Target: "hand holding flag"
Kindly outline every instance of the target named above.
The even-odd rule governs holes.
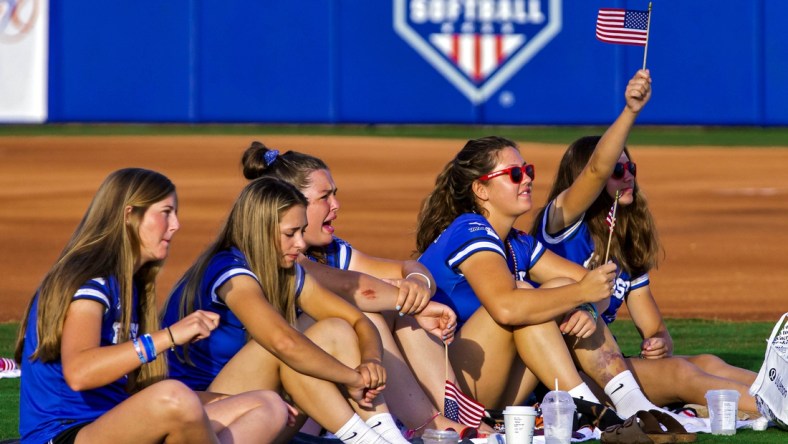
[[[616,193],[614,198],[614,202],[610,210],[606,219],[606,222],[609,227],[609,235],[607,244],[607,248],[604,263],[607,263],[609,258],[609,254],[612,237],[613,232],[615,227],[616,219],[617,206],[620,195],[620,190],[616,190]]]

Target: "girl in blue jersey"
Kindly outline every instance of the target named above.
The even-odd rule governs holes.
[[[389,371],[387,402],[395,416],[417,435],[427,428],[452,428],[463,430],[465,426],[437,414],[442,406],[446,375],[444,366],[435,365],[443,356],[442,346],[437,345],[425,332],[430,332],[435,336],[450,343],[456,323],[456,315],[444,305],[429,301],[434,291],[431,273],[421,264],[412,260],[399,261],[370,256],[354,248],[347,242],[335,236],[332,223],[336,220],[340,205],[337,196],[337,187],[325,162],[313,156],[295,151],[288,151],[282,154],[258,142],[253,142],[243,155],[242,161],[244,176],[251,181],[260,177],[275,177],[294,185],[306,196],[309,203],[307,210],[308,225],[304,235],[306,249],[299,262],[324,285],[350,300],[365,312],[376,326],[384,345],[384,365]],[[299,326],[309,325],[308,317],[299,317]],[[394,287],[371,277],[383,279]],[[403,353],[410,355],[407,362]]]
[[[251,182],[242,190],[216,240],[197,260],[180,281],[166,303],[164,325],[172,325],[201,309],[220,315],[219,327],[204,341],[176,348],[169,361],[172,375],[194,389],[238,393],[261,388],[283,390],[304,413],[347,443],[405,443],[379,393],[385,387],[387,374],[381,363],[382,353],[380,340],[371,322],[352,305],[324,288],[297,263],[300,253],[305,250],[304,235],[307,226],[305,198],[294,186],[276,179],[263,178]],[[293,327],[299,310],[319,321],[303,334]]]
[[[179,226],[175,186],[162,174],[142,169],[123,169],[111,174],[100,187],[82,220],[28,307],[17,342],[16,357],[23,367],[20,400],[20,431],[23,443],[146,443],[173,442],[193,443],[244,442],[270,442],[284,429],[289,416],[288,407],[274,392],[253,392],[233,397],[209,394],[199,396],[182,383],[166,379],[166,361],[161,355],[170,347],[207,338],[217,326],[219,317],[201,310],[165,329],[159,329],[156,311],[155,278],[168,254],[170,243]],[[201,399],[210,402],[203,407]]]
[[[606,309],[600,314],[606,323],[613,322],[619,309],[624,302],[643,340],[639,356],[628,360],[649,398],[660,406],[681,401],[705,405],[705,392],[711,389],[733,389],[740,393],[740,410],[756,413],[755,399],[747,392],[757,375],[753,372],[731,366],[714,355],[673,357],[673,342],[650,289],[648,272],[657,266],[660,245],[653,219],[636,179],[636,167],[626,146],[626,132],[613,133],[611,128],[603,137],[593,136],[580,138],[570,145],[563,157],[546,205],[537,216],[532,233],[550,250],[576,263],[589,267],[606,251],[609,229],[605,221],[613,203],[616,190],[620,193],[610,253],[620,267],[615,286]]]
[[[437,283],[436,300],[446,303],[457,311],[461,323],[449,352],[452,363],[462,386],[488,406],[517,405],[534,387],[537,379],[552,388],[557,378],[560,387],[577,398],[599,402],[575,369],[575,362],[596,382],[605,389],[620,416],[627,417],[638,411],[656,408],[644,395],[626,364],[609,331],[596,317],[595,303],[605,300],[611,292],[615,274],[615,264],[608,263],[589,271],[544,249],[542,244],[529,237],[523,246],[521,234],[512,228],[516,219],[532,208],[531,191],[535,168],[525,162],[514,142],[500,137],[488,137],[469,141],[438,176],[434,189],[423,204],[418,220],[417,245],[421,261],[429,268]],[[612,127],[612,131],[628,131],[640,109],[650,96],[650,80],[646,74],[638,74],[627,85],[627,106]],[[514,241],[519,242],[518,248],[528,250],[515,265],[511,253]],[[541,284],[537,290],[526,283],[526,279]]]

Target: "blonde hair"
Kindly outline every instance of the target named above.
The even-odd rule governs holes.
[[[179,319],[202,307],[195,306],[196,301],[200,301],[200,282],[213,256],[224,250],[235,247],[243,253],[251,270],[258,279],[262,290],[266,298],[291,325],[295,323],[295,267],[285,268],[281,266],[280,219],[287,210],[299,205],[306,208],[307,202],[302,193],[289,183],[273,178],[262,178],[250,182],[241,192],[234,204],[224,225],[217,238],[209,248],[205,250],[176,286],[183,288],[179,305]],[[184,354],[188,357],[188,347],[184,347]]]
[[[139,226],[147,208],[176,192],[174,184],[160,173],[138,168],[128,168],[111,173],[100,186],[81,221],[55,263],[43,280],[38,291],[38,301],[36,331],[39,345],[30,358],[48,362],[59,360],[64,322],[72,297],[83,284],[93,278],[115,276],[119,285],[122,310],[118,342],[129,341],[134,285],[138,289],[139,334],[156,331],[159,327],[157,312],[155,279],[162,265],[162,261],[148,262],[135,272],[135,264],[140,258]],[[129,375],[129,391],[134,391],[165,378],[167,367],[165,359],[158,359],[143,366]],[[26,327],[33,301],[31,300],[19,330],[15,354],[16,360],[21,362],[25,336]],[[126,207],[133,209],[126,222]]]

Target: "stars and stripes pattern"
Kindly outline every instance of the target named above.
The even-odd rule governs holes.
[[[444,416],[449,419],[470,426],[474,428],[478,428],[484,413],[484,406],[473,399],[463,394],[457,386],[449,380],[446,380],[444,404]]]
[[[611,208],[606,218],[606,223],[609,227],[609,231],[611,234],[614,230],[616,222],[615,211],[616,213],[616,205],[614,202],[614,204]]]
[[[525,36],[520,34],[446,33],[431,34],[428,40],[449,59],[469,78],[477,83],[483,82],[515,52],[525,44]]]
[[[596,37],[601,41],[610,43],[646,46],[648,38],[649,11],[630,10],[617,8],[601,8],[598,14],[596,26]]]

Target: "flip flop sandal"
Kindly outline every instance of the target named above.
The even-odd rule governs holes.
[[[656,444],[674,443],[677,442],[674,434],[670,430],[664,431],[660,424],[660,421],[650,412],[640,410],[635,415],[639,421],[643,432]]]
[[[666,428],[668,432],[674,435],[676,443],[691,443],[696,441],[697,437],[695,433],[690,433],[682,426],[680,422],[668,414],[658,410],[650,410],[649,413],[654,416],[657,421]]]
[[[606,444],[655,444],[655,441],[647,434],[643,430],[637,417],[633,415],[622,424],[609,427],[601,434],[601,443]],[[662,435],[672,437],[670,435]],[[671,440],[670,443],[675,442]]]

